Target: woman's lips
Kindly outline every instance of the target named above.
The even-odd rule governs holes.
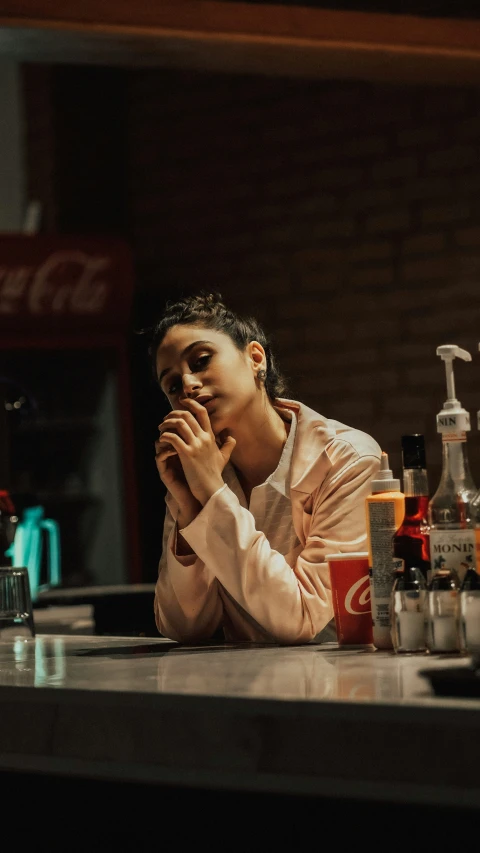
[[[210,412],[214,406],[216,401],[216,397],[206,397],[204,398],[200,397],[196,399],[196,402],[198,402],[205,407],[207,411]]]

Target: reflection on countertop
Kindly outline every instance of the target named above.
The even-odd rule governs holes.
[[[400,655],[377,651],[371,646],[343,649],[334,644],[291,646],[212,644],[183,646],[165,638],[151,639],[37,635],[36,640],[19,640],[12,643],[0,643],[0,689],[10,686],[95,691],[124,691],[142,694],[165,694],[305,701],[334,701],[364,703],[421,703],[439,701],[420,670],[451,666],[469,666],[469,659],[456,656]]]

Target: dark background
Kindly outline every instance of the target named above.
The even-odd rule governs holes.
[[[392,2],[392,0],[362,0],[339,0],[328,2],[318,2],[318,0],[280,0],[274,5],[285,6],[295,6],[342,11],[357,11],[403,15],[410,14],[423,17],[470,18],[475,19],[480,17],[480,11],[477,3],[472,0],[463,0],[455,3],[446,1],[442,2],[425,0],[417,2],[413,0],[404,0],[404,2]],[[267,0],[245,0],[253,5],[273,5]],[[221,2],[238,2],[238,0],[221,0]]]
[[[457,396],[473,417],[468,447],[475,481],[480,484],[480,444],[475,415],[480,405],[480,315],[478,298],[480,269],[480,95],[476,85],[372,82],[360,78],[324,80],[195,70],[25,63],[22,70],[26,121],[26,155],[29,197],[41,199],[45,232],[113,235],[125,238],[135,254],[135,296],[129,333],[143,581],[155,579],[160,550],[165,496],[153,462],[153,445],[166,405],[151,376],[146,337],[138,332],[154,323],[167,299],[209,287],[220,290],[233,307],[257,316],[269,332],[290,384],[289,394],[329,416],[370,432],[388,453],[396,477],[401,475],[400,437],[410,431],[426,436],[430,488],[437,488],[442,450],[434,419],[445,398],[445,369],[435,352],[438,344],[455,343],[471,352],[472,364],[455,361]],[[447,3],[387,9],[397,13],[449,14]],[[386,11],[386,4],[362,4],[363,10]],[[454,10],[457,18],[473,10],[465,3]],[[347,2],[330,8],[352,8]]]

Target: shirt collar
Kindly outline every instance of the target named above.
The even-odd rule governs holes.
[[[283,420],[289,417],[290,423],[290,429],[278,464],[276,468],[259,488],[268,484],[275,489],[281,494],[288,498],[290,492],[291,468],[291,464],[296,431],[297,427],[297,420],[296,413],[290,409],[288,410],[282,409],[281,414]],[[223,479],[232,490],[240,499],[240,492],[243,498],[243,492],[236,477],[233,465],[229,462],[225,467],[223,473]]]
[[[276,468],[265,482],[274,488],[280,493],[286,497],[290,494],[291,464],[297,424],[297,419],[294,411],[290,410],[289,414],[291,415],[290,428],[279,462]]]

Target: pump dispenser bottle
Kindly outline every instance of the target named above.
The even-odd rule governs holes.
[[[447,398],[442,409],[437,415],[437,431],[442,435],[442,469],[439,485],[429,503],[428,514],[430,533],[431,574],[427,594],[428,628],[428,648],[430,652],[452,652],[460,650],[458,631],[455,627],[458,623],[458,591],[469,566],[476,568],[475,513],[473,501],[477,491],[470,470],[467,449],[467,433],[470,429],[470,416],[455,396],[453,361],[456,356],[468,362],[472,359],[468,352],[454,345],[442,345],[435,350],[446,365]]]
[[[480,663],[480,530],[480,488],[472,502],[472,506],[475,512],[476,560],[476,566],[469,566],[461,583],[459,597],[459,622],[461,650],[467,654],[472,654]],[[480,408],[477,412],[477,428],[480,432]],[[480,352],[480,342],[478,348]]]
[[[428,510],[430,529],[430,553],[433,572],[447,568],[455,570],[461,582],[469,565],[476,565],[475,529],[476,515],[473,503],[477,490],[470,471],[467,448],[467,433],[470,429],[470,416],[455,396],[453,361],[456,356],[468,361],[472,360],[470,354],[454,345],[445,345],[437,348],[437,353],[445,363],[447,384],[447,398],[442,409],[437,415],[437,431],[442,435],[442,468],[440,481],[436,491],[429,503]]]
[[[377,649],[393,649],[390,606],[394,577],[393,537],[403,521],[405,510],[405,500],[400,488],[400,480],[394,477],[389,465],[388,453],[382,452],[380,469],[371,483],[371,493],[366,499],[366,516],[372,620],[373,643]]]

